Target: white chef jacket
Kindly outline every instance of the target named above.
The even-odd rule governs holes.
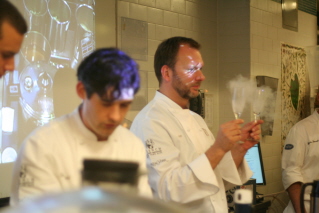
[[[319,157],[319,115],[316,110],[313,114],[295,124],[291,129],[288,134],[286,139],[282,157],[282,179],[285,190],[292,184],[296,182],[307,183],[319,178],[319,171],[318,167]],[[305,194],[305,205],[309,211],[309,204],[311,187],[307,187]],[[290,201],[284,212],[294,213],[295,212],[291,202]]]
[[[77,189],[82,186],[81,179],[81,171],[83,167],[83,159],[99,159],[116,160],[131,161],[139,163],[139,170],[146,173],[146,153],[142,142],[131,132],[122,126],[118,126],[108,139],[107,141],[98,141],[95,135],[85,127],[80,117],[78,108],[74,112],[52,121],[48,124],[33,131],[25,140],[22,146],[19,154],[14,166],[11,197],[10,201],[13,206],[23,199],[47,193]],[[147,175],[143,175],[139,180],[139,191],[140,195],[151,197],[152,193],[148,184]]]
[[[241,167],[237,170],[230,152],[225,155],[217,167],[213,170],[204,152],[214,143],[214,137],[201,117],[195,113],[187,109],[183,109],[169,98],[157,91],[154,99],[137,115],[132,124],[131,129],[145,144],[148,155],[147,162],[149,173],[149,180],[154,196],[166,201],[172,201],[181,203],[185,206],[192,212],[209,212],[224,213],[228,212],[224,182],[227,188],[234,186],[231,184],[241,185],[247,181],[253,174],[244,160]]]

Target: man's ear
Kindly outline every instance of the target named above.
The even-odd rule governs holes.
[[[76,90],[78,95],[82,100],[86,98],[86,91],[84,86],[82,82],[78,82],[76,86]]]
[[[172,72],[171,68],[166,65],[163,65],[161,69],[162,79],[163,80],[168,82],[171,81],[173,73]]]

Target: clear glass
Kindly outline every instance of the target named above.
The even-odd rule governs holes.
[[[236,119],[239,119],[242,113],[245,106],[246,101],[245,96],[245,88],[243,87],[235,87],[233,88],[232,101],[232,106],[233,112],[234,114]],[[236,142],[240,144],[245,143],[242,141],[241,141]]]
[[[252,105],[254,117],[254,121],[257,122],[257,120],[260,120],[260,115],[264,107],[266,99],[265,94],[265,89],[261,88],[257,88],[254,94],[253,104]]]
[[[233,112],[235,116],[236,119],[239,119],[242,113],[245,106],[245,88],[243,87],[235,87],[233,88],[232,101],[232,106]]]

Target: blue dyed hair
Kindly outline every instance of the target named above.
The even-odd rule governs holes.
[[[109,101],[113,101],[118,99],[121,95],[122,90],[125,88],[131,88],[134,90],[134,94],[136,94],[140,86],[140,79],[138,71],[138,66],[136,62],[131,58],[127,54],[120,50],[115,48],[103,48],[101,49],[97,49],[82,61],[78,68],[77,75],[78,81],[81,81],[84,85],[88,99],[96,92],[102,99]],[[111,94],[109,94],[109,89],[111,89]]]

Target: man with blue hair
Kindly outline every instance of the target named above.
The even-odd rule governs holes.
[[[54,120],[48,124],[35,130],[25,139],[15,164],[12,189],[11,204],[16,204],[21,200],[42,194],[79,188],[81,184],[81,177],[82,163],[84,159],[96,159],[126,161],[133,161],[138,163],[141,171],[146,170],[146,153],[141,141],[132,132],[120,125],[129,109],[135,94],[139,90],[140,80],[136,62],[123,52],[114,48],[103,48],[95,51],[81,62],[77,72],[78,82],[76,86],[77,95],[83,100],[80,106],[71,113]],[[146,175],[140,178],[138,185],[139,195],[151,196]]]

